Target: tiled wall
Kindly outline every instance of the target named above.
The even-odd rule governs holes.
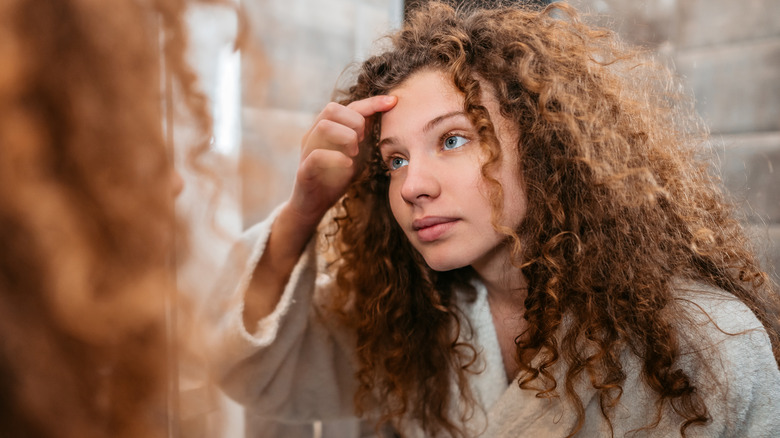
[[[595,20],[616,30],[627,40],[654,48],[675,67],[695,96],[697,109],[711,127],[715,157],[720,167],[724,184],[745,212],[746,220],[776,282],[780,268],[780,1],[773,0],[571,0],[579,9],[610,17]]]
[[[250,21],[252,43],[261,49],[266,60],[264,72],[256,73],[263,68],[250,59],[245,61],[244,72],[242,170],[243,207],[244,225],[248,226],[265,217],[272,208],[287,198],[291,189],[298,162],[300,140],[317,114],[329,100],[339,77],[348,64],[363,59],[370,53],[373,41],[401,23],[403,0],[245,0],[244,5]]]

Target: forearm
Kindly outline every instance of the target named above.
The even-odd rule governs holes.
[[[354,102],[347,106],[331,103],[318,115],[312,128],[307,132],[302,141],[302,153],[291,198],[283,207],[272,226],[267,246],[256,267],[245,297],[243,321],[248,332],[252,333],[259,320],[271,314],[277,305],[292,271],[325,212],[346,192],[356,170],[354,158],[358,156],[360,141],[364,138],[365,118],[390,109],[396,104],[396,98],[389,96],[375,96]]]
[[[246,291],[243,316],[244,325],[248,332],[253,333],[259,320],[271,314],[278,304],[281,296],[293,270],[308,242],[316,231],[318,221],[307,219],[295,212],[287,203],[280,211],[272,226],[266,248],[256,266],[251,280]]]

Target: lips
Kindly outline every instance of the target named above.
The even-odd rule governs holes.
[[[412,226],[413,231],[417,234],[418,239],[423,242],[431,242],[438,239],[447,231],[454,226],[459,219],[448,217],[424,217],[413,221]]]

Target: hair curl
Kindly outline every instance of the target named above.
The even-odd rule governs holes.
[[[162,63],[182,105],[176,106],[201,135],[210,130],[210,120],[204,98],[194,87],[196,77],[185,61],[184,11],[188,0],[3,0],[0,6],[0,267],[0,427],[7,436],[110,437],[150,437],[166,435],[167,344],[164,299],[174,291],[175,214],[173,209],[172,162],[163,129]]]
[[[582,24],[573,8],[556,2],[542,11],[517,6],[470,10],[432,2],[414,12],[401,30],[391,36],[392,48],[363,62],[342,104],[388,92],[422,69],[446,71],[465,98],[465,108],[491,155],[481,171],[490,184],[494,218],[501,207],[500,187],[491,177],[490,166],[501,158],[492,123],[481,101],[485,83],[493,89],[502,115],[515,123],[521,137],[517,146],[528,204],[527,213],[517,231],[502,229],[512,245],[514,259],[528,282],[525,318],[529,327],[515,339],[522,389],[538,389],[542,395],[557,395],[552,365],[565,366],[564,394],[578,410],[575,435],[585,422],[583,405],[573,386],[583,377],[598,391],[603,415],[610,422],[610,410],[620,398],[626,376],[619,355],[627,348],[641,359],[643,379],[657,393],[658,424],[666,402],[682,419],[681,432],[710,418],[707,408],[687,375],[675,363],[681,354],[673,303],[675,281],[690,280],[722,288],[749,306],[766,328],[780,361],[776,298],[730,205],[700,153],[708,134],[673,75],[640,50],[624,46],[611,32]],[[455,402],[449,389],[453,378],[464,392],[464,401],[474,404],[465,382],[475,357],[474,349],[457,341],[462,322],[454,295],[473,274],[468,268],[438,273],[427,267],[394,220],[387,197],[389,183],[377,149],[379,119],[373,119],[363,149],[364,168],[336,209],[334,243],[340,258],[335,279],[341,291],[333,306],[342,309],[343,322],[356,330],[360,386],[355,400],[360,412],[367,410],[372,393],[384,400],[379,424],[411,417],[420,421],[428,435],[465,436],[447,412]]]

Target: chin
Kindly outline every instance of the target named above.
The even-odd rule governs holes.
[[[461,268],[470,265],[467,262],[449,259],[435,258],[428,257],[424,257],[425,260],[428,267],[435,271],[440,272],[444,272],[453,270]]]

